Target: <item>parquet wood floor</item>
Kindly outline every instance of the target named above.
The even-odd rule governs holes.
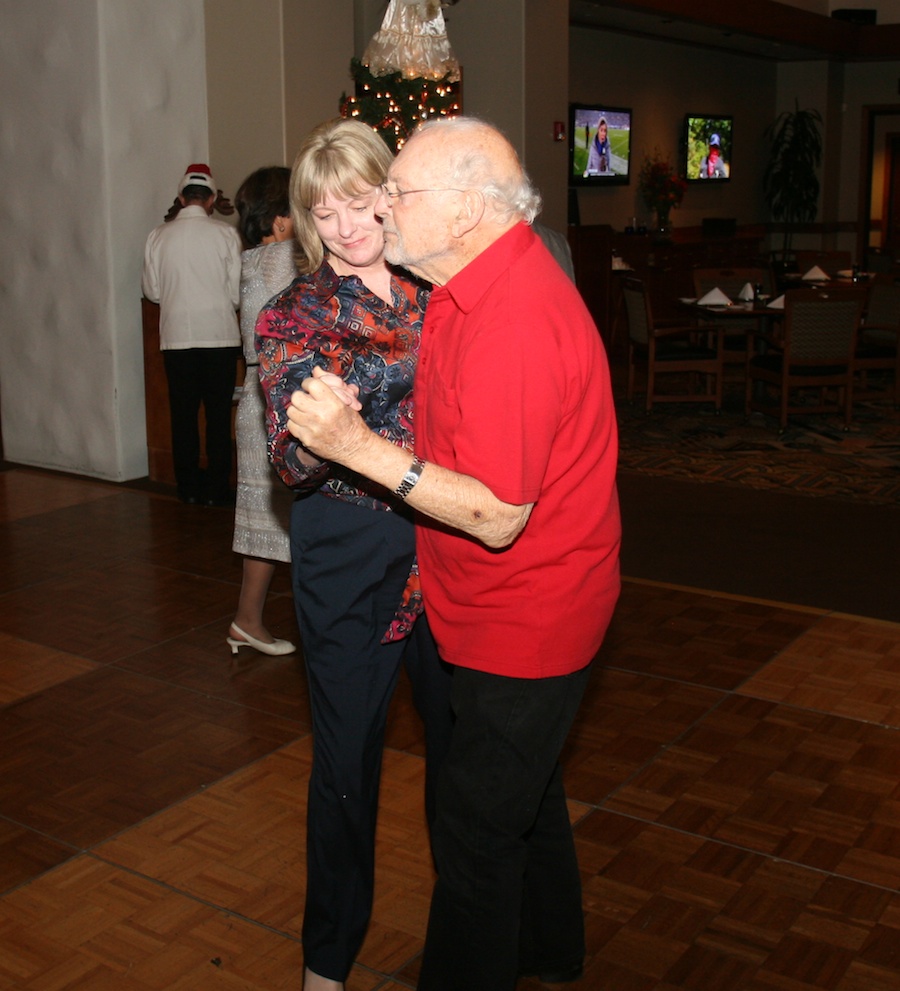
[[[277,991],[300,988],[306,789],[311,747],[302,657],[231,656],[224,640],[240,582],[240,562],[231,552],[231,513],[196,509],[161,495],[23,469],[0,471],[0,903],[0,991]],[[900,626],[881,621],[626,578],[623,596],[565,755],[570,806],[583,878],[588,951],[583,991],[900,991]],[[390,716],[379,822],[376,897],[372,925],[348,984],[349,991],[407,991],[415,987],[433,877],[422,806],[422,732],[402,678]],[[279,568],[267,613],[276,634],[296,638],[287,571]],[[537,979],[521,979],[518,991],[539,991]]]

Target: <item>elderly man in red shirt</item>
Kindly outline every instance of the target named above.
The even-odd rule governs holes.
[[[439,780],[433,842],[438,872],[419,983],[419,991],[513,991],[518,973],[536,973],[545,981],[575,980],[583,970],[584,936],[579,875],[558,758],[576,713],[619,594],[620,521],[615,481],[617,437],[608,366],[599,335],[577,291],[529,226],[541,204],[510,143],[493,127],[470,117],[427,124],[411,138],[393,163],[377,210],[384,220],[386,258],[434,284],[425,320],[415,388],[416,450],[411,453],[374,435],[326,382],[310,377],[292,398],[290,430],[310,451],[368,477],[408,502],[418,513],[417,545],[426,610],[443,659],[455,665],[453,703],[456,719],[451,746]]]

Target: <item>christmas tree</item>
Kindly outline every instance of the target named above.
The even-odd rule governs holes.
[[[351,72],[356,84],[355,95],[342,97],[341,114],[347,117],[357,117],[377,130],[395,153],[417,126],[435,116],[450,116],[460,113],[460,70],[449,45],[440,0],[390,0],[381,28],[373,37],[362,57],[351,61]]]
[[[356,95],[342,97],[341,116],[356,117],[375,128],[394,152],[398,151],[409,135],[419,124],[436,116],[451,116],[460,113],[459,92],[459,79],[452,80],[449,74],[437,80],[420,76],[409,78],[398,72],[376,76],[358,58],[351,61],[351,73],[356,83]]]

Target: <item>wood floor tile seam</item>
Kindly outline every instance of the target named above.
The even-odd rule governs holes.
[[[693,680],[686,678],[681,678],[637,667],[627,667],[620,664],[601,663],[603,670],[631,676],[636,676],[650,678],[657,681],[689,688],[698,688],[727,695],[735,693],[735,689],[724,688],[706,683],[700,680]],[[770,662],[766,661],[761,665],[760,670]]]
[[[743,681],[731,690],[732,694],[744,697],[757,697],[742,692],[742,688],[755,679],[760,677],[761,673],[778,661],[781,656],[790,651],[809,634],[813,632],[829,619],[838,618],[864,622],[871,622],[865,617],[857,617],[831,612],[820,612],[813,623],[807,628],[800,632],[789,641],[783,644],[755,671],[745,677]],[[872,620],[873,623],[884,623],[885,621]],[[887,624],[892,626],[896,624]]]
[[[618,664],[603,664],[604,669],[628,675],[651,677],[660,681],[687,687],[702,688],[720,693],[724,696],[732,696],[757,699],[802,712],[816,713],[889,730],[900,730],[896,724],[849,715],[818,707],[800,705],[795,702],[777,701],[763,694],[745,690],[746,686],[759,678],[766,668],[778,662],[782,655],[792,651],[823,622],[830,619],[838,619],[856,622],[860,621],[891,629],[900,629],[900,625],[884,620],[872,620],[854,615],[834,612],[819,613],[815,623],[782,646],[741,682],[732,688],[722,688],[697,680],[681,678],[635,667],[631,668]],[[708,711],[712,711],[725,699],[721,699]]]
[[[708,719],[710,715],[718,710],[727,700],[732,693],[718,689],[711,689],[721,692],[722,697],[709,707],[690,724],[686,724],[679,733],[658,747],[654,754],[648,758],[630,774],[620,781],[616,787],[607,793],[600,805],[594,805],[581,799],[576,800],[593,808],[620,814],[615,810],[605,808],[606,804],[616,795],[627,788],[664,754],[676,747]],[[692,683],[683,683],[694,687]],[[679,683],[674,679],[667,679]]]
[[[107,861],[93,853],[96,849],[134,830],[142,827],[159,817],[167,814],[174,809],[246,772],[256,766],[294,746],[306,737],[311,736],[311,731],[306,731],[298,736],[281,744],[238,766],[217,778],[206,782],[195,789],[183,795],[173,802],[158,809],[141,819],[103,837],[81,851],[102,860]]]
[[[142,671],[136,671],[127,666],[127,662],[144,654],[158,649],[168,643],[175,643],[184,636],[182,634],[143,648],[131,654],[108,661],[96,660],[74,653],[70,656],[92,663],[93,667],[89,670],[75,672],[70,677],[45,688],[17,697],[5,703],[0,703],[0,713],[44,693],[58,688],[62,684],[68,684],[86,677],[96,676],[98,669],[117,670],[125,674],[187,693],[194,696],[228,705],[237,710],[253,712],[263,716],[273,715],[268,709],[240,702],[226,695],[192,687],[177,681]],[[17,640],[39,647],[45,647],[46,645],[17,636]],[[307,728],[299,731],[296,739],[301,739],[312,731]],[[278,718],[291,722],[299,722],[291,717],[280,715]]]
[[[116,861],[87,850],[78,852],[77,856],[107,866],[115,871],[129,876],[226,917],[238,920],[253,929],[265,931],[276,937],[297,945],[302,945],[302,936],[268,924],[245,914],[198,895],[187,889],[171,884],[149,874],[128,867]],[[417,950],[391,972],[380,971],[356,961],[353,966],[370,974],[377,980],[371,991],[394,984],[414,991],[416,985],[408,983],[401,975],[421,954],[421,950]],[[49,875],[78,858],[74,857],[0,894],[0,903],[9,894],[29,886],[39,877]]]
[[[122,869],[138,876],[145,876],[109,858],[100,856],[96,851],[100,848],[133,831],[139,829],[199,796],[247,772],[250,768],[263,763],[269,758],[294,746],[312,733],[308,731],[292,739],[212,780],[181,796],[175,801],[161,807],[140,819],[98,839],[95,843],[81,847],[36,827],[32,824],[6,814],[0,814],[0,822],[5,822],[26,833],[71,851],[71,855],[53,864],[46,869],[30,875],[20,882],[0,891],[0,900],[12,892],[28,886],[37,878],[50,874],[81,856],[87,856],[106,864]],[[413,757],[417,755],[395,751]]]
[[[393,986],[400,988],[409,989],[409,991],[415,991],[417,985],[409,982],[397,974],[383,976],[381,972],[375,971],[358,963],[355,966],[370,973],[383,977],[379,983],[370,990],[373,991],[382,991]]]
[[[158,649],[159,643],[133,654],[107,662],[95,662],[101,667],[119,670],[128,675],[141,678],[154,683],[183,691],[194,696],[228,705],[236,709],[256,713],[262,716],[273,716],[274,714],[268,709],[238,701],[223,694],[195,688],[177,681],[142,671],[136,671],[128,667],[123,663],[148,651]],[[306,728],[300,731],[293,742],[310,734],[312,729]],[[289,716],[278,715],[279,719],[290,723],[295,722],[303,726],[298,720]],[[90,675],[95,672],[87,671],[84,675]],[[181,639],[177,637],[172,640]]]
[[[0,814],[0,823],[6,823],[19,829],[31,836],[38,837],[61,848],[71,850],[71,855],[48,866],[44,869],[28,875],[18,882],[0,890],[0,902],[8,895],[26,888],[38,879],[51,874],[56,870],[89,852],[70,843],[7,815]]]
[[[829,612],[819,616],[815,622],[787,643],[783,644],[767,661],[730,691],[732,695],[743,698],[758,699],[799,712],[809,712],[887,730],[900,732],[900,728],[895,724],[865,718],[860,715],[850,715],[829,709],[808,705],[801,705],[796,702],[775,700],[763,694],[744,690],[747,686],[759,679],[762,673],[777,663],[783,655],[795,652],[798,644],[802,644],[805,639],[814,637],[816,632],[828,621],[834,619],[886,628],[892,631],[900,630],[900,625],[889,621],[872,619],[839,612]]]
[[[848,723],[855,723],[880,729],[893,733],[900,733],[900,725],[882,722],[872,719],[868,719],[858,716],[851,716],[834,710],[799,704],[792,702],[774,700],[764,695],[735,690],[732,694],[741,698],[767,702],[782,709],[813,714],[841,720]]]
[[[402,988],[407,988],[411,991],[416,991],[416,986],[400,975],[418,958],[423,954],[420,948],[391,972],[378,970],[358,960],[354,961],[354,969],[367,973],[378,979],[378,984],[373,986],[369,991],[377,991],[395,985]]]
[[[757,858],[768,863],[781,865],[809,872],[837,882],[848,882],[863,889],[894,895],[900,894],[900,887],[874,883],[860,878],[855,875],[831,871],[799,861],[771,854],[724,839],[701,833],[696,833],[651,819],[625,812],[615,808],[607,808],[605,802],[599,805],[584,803],[593,811],[601,812],[678,836],[713,844]],[[579,824],[589,818],[590,812],[580,818]],[[578,839],[577,826],[575,831],[576,843]]]
[[[176,886],[146,873],[101,856],[95,852],[85,851],[83,855],[90,860],[142,881],[198,905],[203,906],[228,917],[237,919],[253,927],[260,929],[297,944],[301,944],[301,936],[276,927],[198,895],[190,890]]]

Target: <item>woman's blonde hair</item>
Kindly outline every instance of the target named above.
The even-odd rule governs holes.
[[[315,227],[310,211],[329,194],[350,197],[369,192],[372,187],[380,186],[385,180],[392,161],[392,154],[383,140],[370,126],[351,118],[340,118],[324,122],[312,130],[303,143],[293,165],[290,182],[290,201],[295,233],[299,246],[298,269],[302,275],[317,271],[324,259],[324,248]]]

